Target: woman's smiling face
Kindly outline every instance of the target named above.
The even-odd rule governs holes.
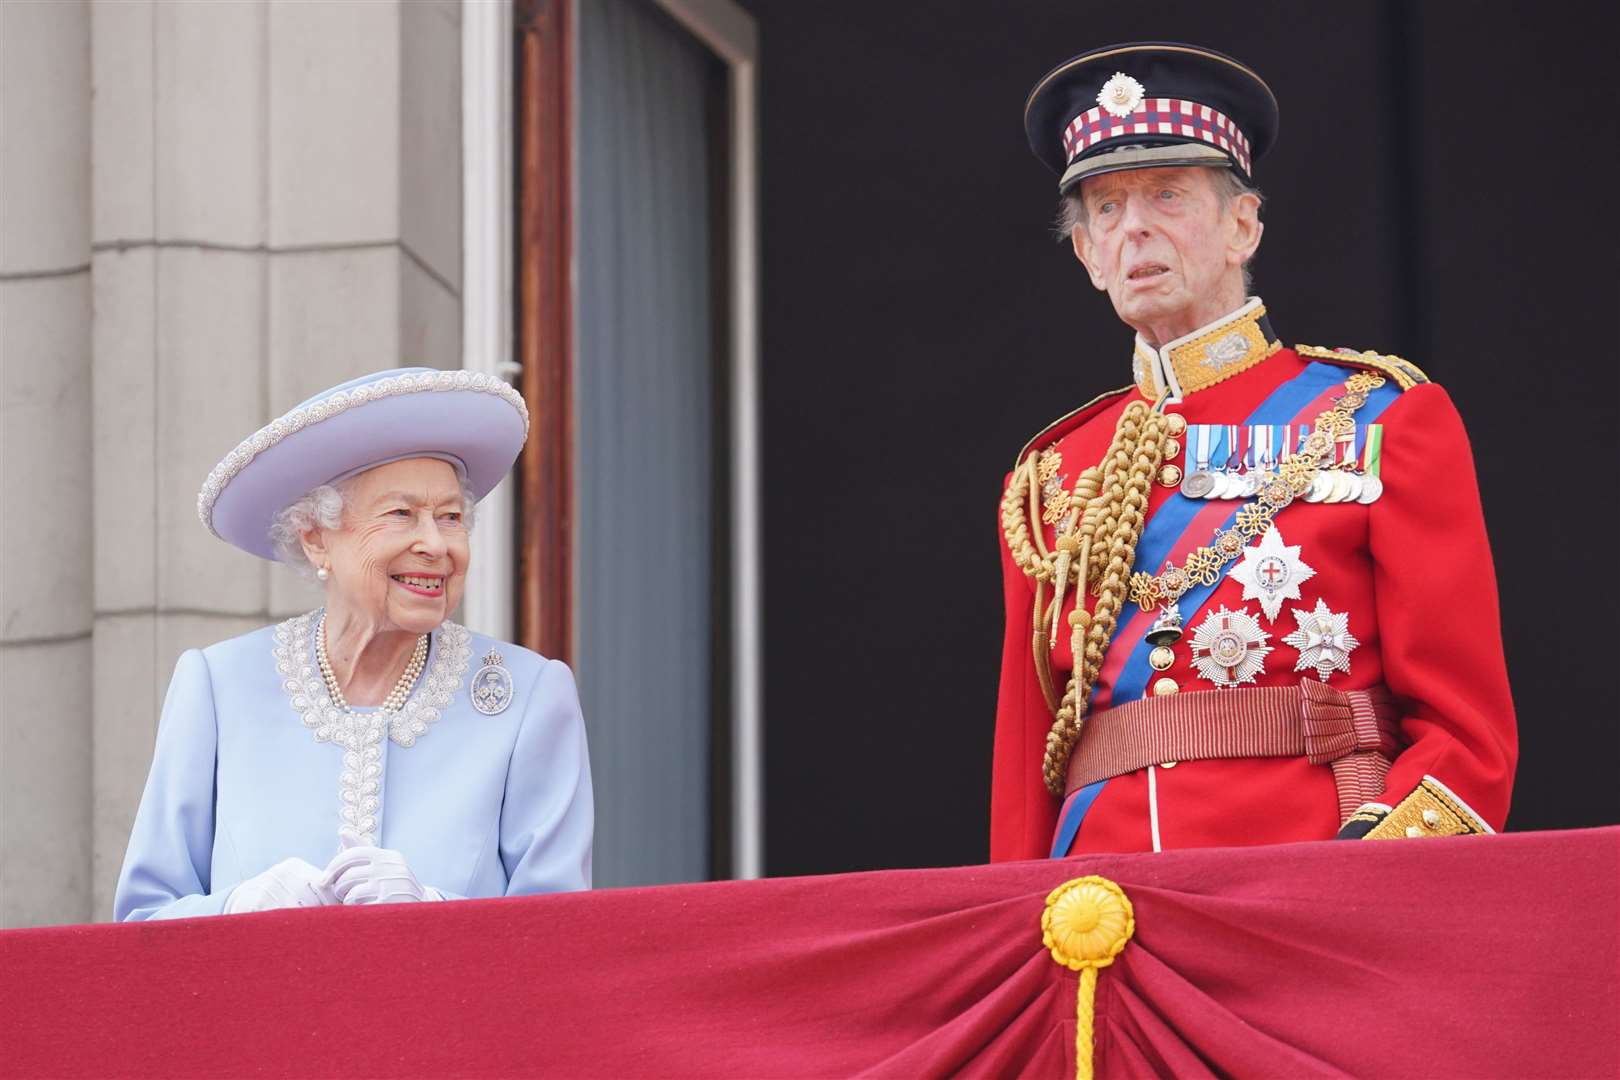
[[[344,483],[343,528],[321,534],[321,551],[311,552],[312,561],[328,568],[327,595],[380,629],[395,629],[417,634],[431,632],[450,615],[461,599],[470,552],[462,490],[456,470],[442,459],[413,458],[374,467]]]

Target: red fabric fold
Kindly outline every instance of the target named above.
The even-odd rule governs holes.
[[[1146,854],[366,909],[326,909],[127,925],[0,932],[0,1077],[192,1077],[234,1075],[740,1077],[1072,1075],[1077,976],[1053,963],[1042,948],[1038,921],[1049,889],[1079,874],[1099,873],[1122,885],[1136,909],[1136,937],[1098,980],[1096,1062],[1099,1076],[1611,1076],[1620,1073],[1619,829],[1372,843],[1330,842]]]
[[[1371,695],[1366,691],[1341,692],[1323,683],[1306,680],[1300,684],[1302,696],[1301,713],[1306,756],[1314,764],[1323,764],[1354,752],[1380,749],[1383,737]]]

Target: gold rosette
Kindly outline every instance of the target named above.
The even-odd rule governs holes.
[[[1091,875],[1068,881],[1048,894],[1041,918],[1042,943],[1057,964],[1080,973],[1077,1007],[1076,1059],[1078,1080],[1089,1080],[1093,1076],[1094,1004],[1097,970],[1113,963],[1135,932],[1134,910],[1128,897],[1116,883],[1102,876]]]

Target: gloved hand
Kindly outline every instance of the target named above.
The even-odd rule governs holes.
[[[345,828],[340,833],[340,849],[321,875],[320,885],[345,905],[443,900],[444,896],[435,889],[420,884],[399,851],[361,844],[357,833]]]
[[[322,871],[303,859],[294,857],[283,860],[255,876],[245,880],[234,887],[228,896],[223,910],[226,914],[296,907],[314,907],[337,903],[335,896],[320,884]]]

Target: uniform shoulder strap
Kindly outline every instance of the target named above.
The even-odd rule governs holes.
[[[1013,465],[1015,469],[1025,460],[1032,449],[1055,441],[1073,430],[1116,398],[1135,388],[1132,384],[1100,394],[1083,405],[1051,422],[1025,443]]]
[[[1371,351],[1360,351],[1344,347],[1332,349],[1308,345],[1295,345],[1294,350],[1300,356],[1375,372],[1388,377],[1403,391],[1417,385],[1431,381],[1421,369],[1411,362],[1392,354],[1381,354]]]

